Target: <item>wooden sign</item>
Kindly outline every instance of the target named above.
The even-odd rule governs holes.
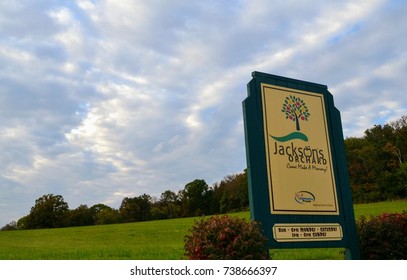
[[[269,240],[270,247],[278,248],[309,247],[347,247],[348,256],[352,253],[352,258],[359,258],[353,207],[347,170],[342,130],[339,111],[334,107],[333,98],[326,86],[258,72],[254,72],[248,86],[248,95],[243,104],[251,216],[260,222]]]

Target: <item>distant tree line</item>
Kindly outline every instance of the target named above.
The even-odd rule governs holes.
[[[2,230],[50,228],[107,224],[187,217],[203,215],[220,214],[246,210],[249,206],[247,176],[246,170],[241,173],[227,176],[220,182],[209,187],[203,179],[197,179],[186,184],[184,188],[177,193],[170,190],[164,191],[158,199],[145,193],[134,197],[125,197],[118,210],[103,204],[97,204],[90,207],[82,204],[75,209],[70,209],[61,195],[48,194],[38,198],[28,215],[3,227]],[[372,128],[365,131],[364,136],[359,138],[355,137],[346,138],[345,143],[352,195],[354,203],[364,203],[395,199],[403,199],[407,197],[407,116],[403,116],[399,120],[383,125],[376,125]]]
[[[158,199],[147,194],[132,197],[125,197],[118,210],[103,204],[97,204],[90,207],[86,205],[81,205],[74,209],[69,209],[68,204],[61,195],[48,194],[41,197],[36,200],[28,215],[21,218],[16,222],[14,221],[3,227],[2,230],[28,229],[55,228],[133,222],[163,219],[168,219],[233,212],[247,210],[249,206],[247,179],[246,170],[242,173],[226,176],[220,183],[216,183],[211,187],[202,179],[197,179],[185,185],[184,189],[176,193],[170,190],[165,190]]]
[[[353,137],[345,139],[345,144],[353,198],[353,201],[357,203],[363,203],[406,198],[407,192],[407,116],[403,116],[399,119],[384,125],[377,125],[365,131],[364,136],[359,138]]]

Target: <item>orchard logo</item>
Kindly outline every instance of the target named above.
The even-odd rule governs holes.
[[[296,193],[295,192],[294,198],[296,202],[300,204],[304,204],[311,203],[315,201],[315,196],[311,192],[305,191],[301,191]]]
[[[282,107],[282,112],[286,114],[286,119],[288,119],[296,123],[296,131],[300,131],[300,120],[303,121],[308,121],[308,118],[310,115],[309,111],[303,100],[297,97],[291,95],[288,97],[286,97],[285,101]]]
[[[304,101],[300,98],[292,95],[286,97],[284,103],[283,103],[281,112],[285,114],[286,119],[295,123],[296,131],[284,136],[279,137],[270,135],[273,139],[279,142],[284,142],[295,139],[299,139],[307,142],[308,138],[305,134],[301,132],[300,123],[302,121],[308,121],[310,114],[309,110],[306,105]]]

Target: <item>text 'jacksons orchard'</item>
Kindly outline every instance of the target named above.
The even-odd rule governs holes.
[[[317,148],[313,148],[310,146],[305,146],[299,147],[295,146],[293,142],[287,145],[283,145],[276,142],[274,144],[274,150],[273,154],[276,155],[287,156],[288,161],[291,162],[307,164],[313,164],[326,165],[327,161],[324,150]]]

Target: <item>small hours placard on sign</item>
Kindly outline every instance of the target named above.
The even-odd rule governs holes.
[[[288,242],[311,241],[330,241],[341,240],[343,236],[342,227],[338,224],[275,224],[273,227],[273,236],[276,241],[281,242]]]

